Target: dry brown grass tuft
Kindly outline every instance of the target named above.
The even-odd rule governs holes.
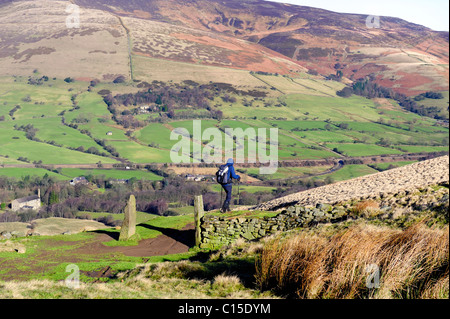
[[[373,200],[366,200],[356,203],[352,208],[352,209],[351,213],[356,216],[373,217],[374,213],[375,214],[379,211],[380,207],[379,208],[379,203]]]
[[[228,275],[225,273],[218,275],[214,278],[214,284],[224,287],[229,286],[238,286],[242,285],[240,280],[239,277],[238,277],[234,275]]]
[[[359,223],[333,234],[302,232],[295,236],[285,239],[276,239],[266,245],[257,263],[257,281],[261,289],[272,289],[282,295],[300,298],[440,298],[449,296],[448,277],[449,232],[448,225],[444,228],[429,228],[421,222],[403,231],[389,228]],[[374,288],[367,284],[376,283],[370,274],[374,274],[374,269],[369,269],[370,265],[376,265],[379,270],[379,286]]]

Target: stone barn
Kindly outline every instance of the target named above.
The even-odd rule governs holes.
[[[11,207],[12,211],[17,211],[21,209],[26,209],[39,210],[41,206],[40,195],[40,191],[38,191],[38,195],[34,195],[22,198],[17,199],[11,202]]]

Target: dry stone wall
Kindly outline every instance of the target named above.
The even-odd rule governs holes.
[[[292,206],[288,208],[284,211],[273,217],[266,217],[262,218],[252,217],[248,218],[244,217],[229,218],[207,215],[202,218],[200,248],[214,248],[234,242],[237,238],[243,238],[247,240],[252,240],[264,237],[280,231],[284,231],[301,227],[306,227],[316,223],[327,222],[336,222],[346,217],[346,211],[340,207],[335,207],[325,204],[317,204],[316,207]]]
[[[278,211],[278,215],[263,218],[249,217],[226,218],[221,216],[207,215],[201,218],[200,225],[199,247],[204,248],[214,248],[231,243],[239,238],[253,240],[279,232],[302,227],[308,227],[317,223],[336,222],[352,217],[353,212],[350,202],[371,201],[376,204],[375,212],[382,218],[395,218],[403,214],[409,214],[415,211],[429,211],[438,210],[448,212],[445,216],[448,223],[449,181],[449,157],[446,156],[409,165],[388,171],[334,184],[295,194],[259,205],[256,209],[266,211]],[[432,185],[445,185],[435,190]]]

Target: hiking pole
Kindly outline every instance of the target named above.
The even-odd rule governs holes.
[[[238,182],[238,196],[237,205],[239,205],[240,199],[240,179]]]
[[[223,204],[222,202],[223,198],[222,196],[223,188],[224,187],[220,186],[221,191],[220,194],[221,192],[220,198],[220,202],[219,207],[220,211]]]

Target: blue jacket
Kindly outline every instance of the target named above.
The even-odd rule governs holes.
[[[228,173],[228,177],[230,181],[227,185],[233,184],[232,183],[230,177],[234,179],[240,179],[240,176],[236,174],[233,164],[229,163],[227,165],[229,168]]]

